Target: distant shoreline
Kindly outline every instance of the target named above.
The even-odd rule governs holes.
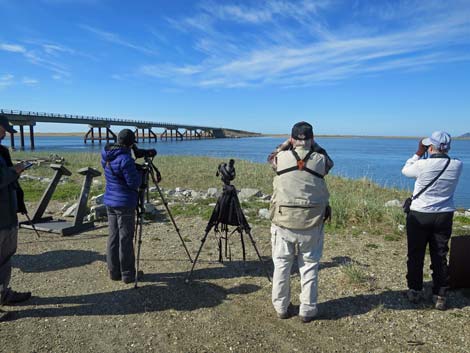
[[[374,139],[378,138],[385,139],[416,139],[423,138],[423,136],[389,136],[367,135],[346,135],[332,134],[334,135],[319,134],[314,137],[327,138],[363,138]],[[84,137],[87,132],[35,132],[34,134],[35,136],[50,137]],[[260,134],[259,138],[260,137],[288,138],[291,136],[288,134]],[[470,140],[470,137],[453,137],[454,140]],[[25,136],[29,136],[29,133],[25,132]]]

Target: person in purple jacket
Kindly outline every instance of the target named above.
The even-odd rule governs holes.
[[[117,281],[121,280],[125,283],[131,283],[135,281],[136,272],[135,269],[135,260],[133,239],[135,226],[135,211],[137,206],[138,194],[138,189],[141,183],[141,175],[137,168],[131,153],[131,148],[135,143],[135,135],[130,129],[123,129],[118,135],[118,139],[117,143],[111,144],[107,144],[102,151],[102,158],[101,162],[103,167],[106,181],[106,187],[104,197],[104,203],[107,207],[108,219],[109,235],[107,243],[107,264],[110,278]]]

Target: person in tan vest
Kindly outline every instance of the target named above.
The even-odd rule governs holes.
[[[317,292],[319,264],[323,249],[324,227],[324,222],[331,217],[331,210],[329,206],[329,193],[324,177],[333,166],[333,162],[324,149],[319,146],[314,140],[313,129],[309,123],[303,121],[293,125],[291,137],[270,154],[268,159],[276,173],[273,183],[273,195],[270,206],[272,254],[274,268],[272,294],[272,303],[280,319],[286,319],[296,314],[290,301],[290,278],[291,270],[296,254],[299,268],[301,284],[300,305],[298,314],[301,321],[305,323],[312,321],[318,312],[317,305]]]

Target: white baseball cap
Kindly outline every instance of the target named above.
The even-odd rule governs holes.
[[[430,137],[423,139],[422,143],[426,146],[432,145],[439,150],[449,150],[450,148],[451,140],[451,136],[447,132],[441,131],[434,131]]]

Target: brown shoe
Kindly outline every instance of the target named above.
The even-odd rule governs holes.
[[[298,306],[294,306],[291,302],[288,307],[286,312],[277,312],[277,317],[282,320],[290,318],[297,315],[298,313]]]

